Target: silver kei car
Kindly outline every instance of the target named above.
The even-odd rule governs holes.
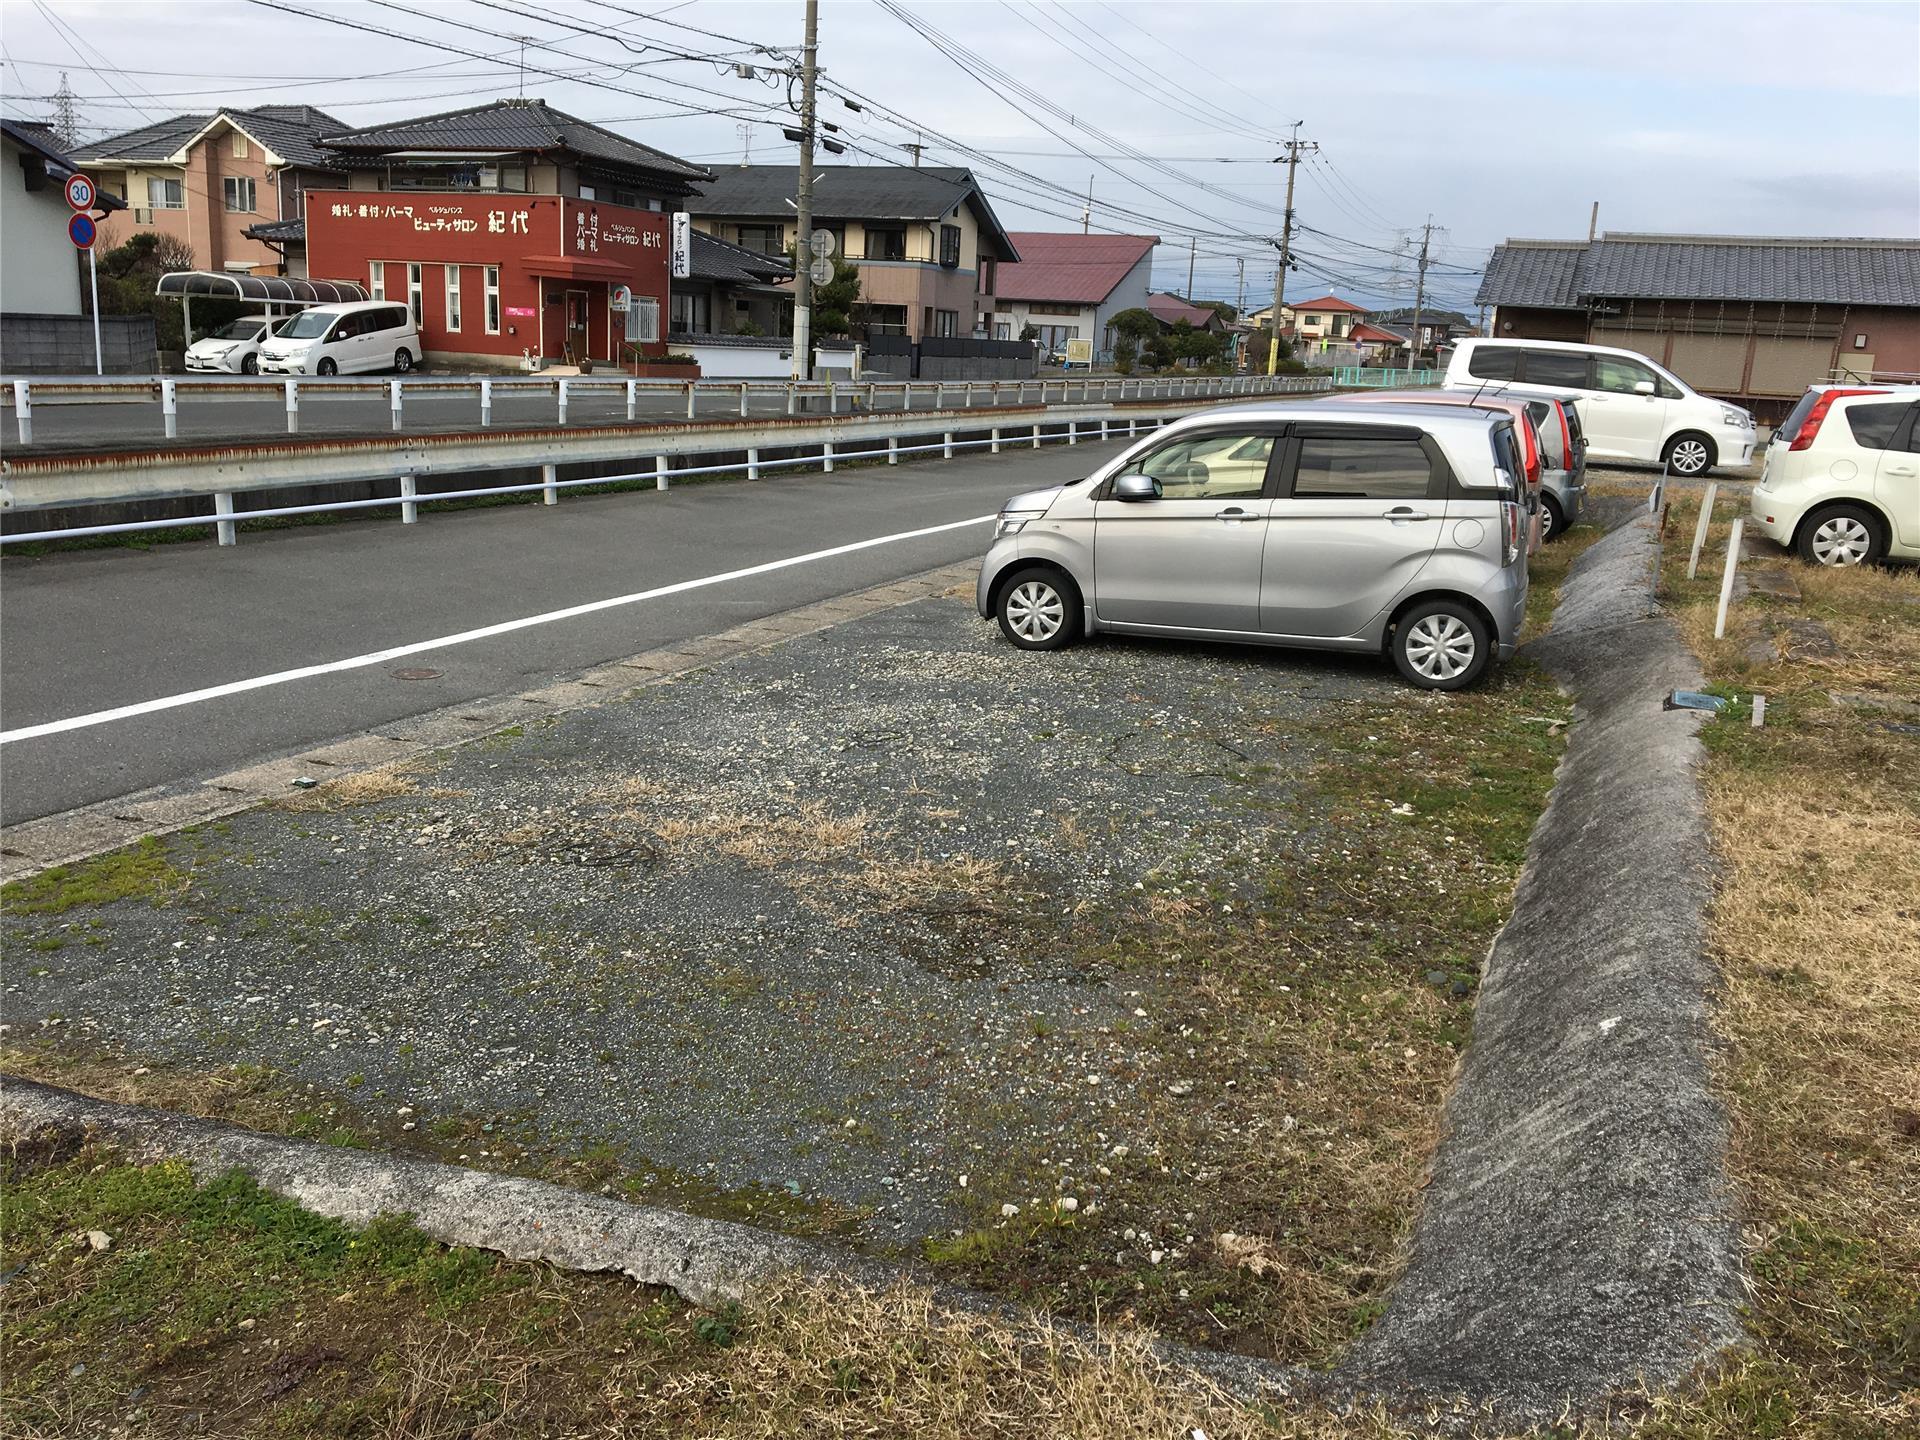
[[[1528,583],[1521,470],[1511,415],[1464,408],[1382,405],[1363,407],[1323,402],[1264,403],[1203,411],[1157,430],[1085,479],[1013,497],[1002,510],[977,585],[977,607],[1019,648],[1049,651],[1088,633],[1105,631],[1390,654],[1404,677],[1420,687],[1457,691],[1476,682],[1494,660],[1511,657],[1522,624]]]

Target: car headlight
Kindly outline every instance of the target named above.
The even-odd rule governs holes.
[[[1027,524],[1043,515],[1045,511],[1030,511],[1026,512],[1003,512],[998,516],[996,528],[996,538],[1001,538],[1019,533]]]
[[[1721,413],[1722,424],[1735,428],[1753,429],[1754,425],[1753,417],[1746,411],[1731,407],[1725,407]]]

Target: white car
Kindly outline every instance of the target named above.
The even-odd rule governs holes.
[[[1771,438],[1761,479],[1750,497],[1750,526],[1812,562],[1833,567],[1870,563],[1886,558],[1920,559],[1920,386],[1859,386],[1822,384],[1809,389]]]
[[[1551,398],[1572,398],[1577,402],[1590,458],[1668,466],[1677,476],[1701,477],[1720,465],[1743,467],[1751,462],[1756,439],[1753,416],[1746,410],[1697,393],[1675,375],[1636,351],[1566,342],[1469,338],[1459,341],[1442,383],[1448,389],[1484,389]]]
[[[260,344],[271,332],[276,318],[263,315],[241,317],[193,343],[185,352],[185,366],[187,370],[253,374],[258,372]]]
[[[398,302],[368,301],[319,305],[298,312],[260,345],[260,369],[266,373],[322,376],[389,369],[402,374],[410,371],[423,352],[409,306]]]

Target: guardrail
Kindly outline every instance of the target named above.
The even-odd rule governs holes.
[[[657,412],[663,399],[688,420],[729,411],[747,418],[754,398],[779,398],[787,416],[809,411],[811,402],[822,401],[827,414],[882,409],[913,410],[918,397],[931,409],[1015,406],[1050,403],[1050,391],[1059,390],[1057,403],[1216,398],[1271,393],[1302,377],[1250,375],[1048,378],[1007,381],[665,381],[593,376],[535,377],[426,377],[415,379],[304,377],[283,379],[239,376],[21,377],[0,381],[0,403],[11,402],[19,443],[31,444],[34,400],[147,400],[158,403],[160,427],[166,439],[177,439],[181,401],[248,395],[283,398],[287,434],[299,433],[301,398],[384,393],[393,431],[404,431],[407,400],[426,396],[473,395],[480,427],[492,426],[496,401],[551,394],[556,400],[556,424],[567,425],[572,402],[598,397],[624,401],[626,420],[639,421],[642,401]]]
[[[398,509],[403,523],[416,523],[422,505],[539,491],[546,505],[556,504],[563,489],[651,482],[664,491],[675,477],[741,474],[754,481],[775,470],[816,466],[828,474],[841,464],[939,452],[946,460],[963,450],[1025,448],[1134,435],[1227,396],[1207,396],[1003,408],[990,418],[986,408],[664,424],[660,426],[514,430],[392,439],[383,436],[296,444],[281,440],[225,446],[215,452],[173,450],[102,456],[26,456],[7,463],[7,510],[39,510],[164,498],[210,498],[213,513],[1,534],[0,545],[209,525],[221,545],[235,545],[238,525],[250,520],[354,510]],[[240,510],[234,498],[244,492],[381,480],[397,481],[396,495]],[[421,478],[539,465],[539,481],[422,493]],[[1245,377],[1257,379],[1260,394],[1320,392],[1330,387],[1323,377]],[[560,478],[560,463],[618,463],[649,460],[644,469]],[[674,458],[741,454],[744,461],[674,466]],[[568,444],[567,462],[554,459],[556,440]],[[768,450],[806,453],[767,456]]]
[[[1339,367],[1331,372],[1332,384],[1338,388],[1414,388],[1439,385],[1442,372],[1432,367],[1418,369],[1355,367]]]

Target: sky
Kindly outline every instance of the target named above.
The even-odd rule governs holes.
[[[1192,0],[821,0],[819,38],[826,119],[853,148],[835,163],[912,163],[903,144],[924,144],[923,163],[971,167],[1008,230],[1077,230],[1090,183],[1093,229],[1157,236],[1155,286],[1198,296],[1256,306],[1271,298],[1287,172],[1276,160],[1291,134],[1313,145],[1297,169],[1294,300],[1332,292],[1374,307],[1412,304],[1419,242],[1432,222],[1427,303],[1468,310],[1489,249],[1507,236],[1583,238],[1596,200],[1601,231],[1920,237],[1920,3],[1556,4],[1214,3]],[[794,162],[784,86],[763,73],[798,56],[801,0],[0,0],[0,112],[46,119],[65,72],[84,135],[97,139],[177,112],[271,103],[313,103],[355,126],[455,108],[521,92],[702,165]]]

